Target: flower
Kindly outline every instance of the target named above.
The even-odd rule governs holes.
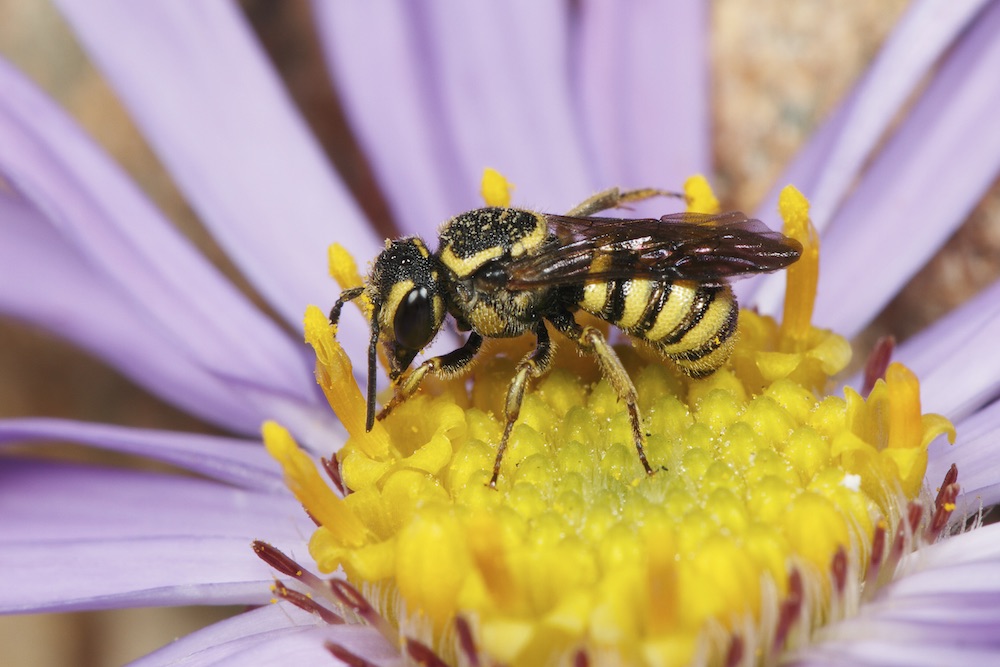
[[[200,479],[4,459],[2,564],[13,582],[1,599],[7,612],[179,603],[259,603],[265,601],[269,570],[246,557],[248,539],[265,537],[312,571],[303,537],[313,530],[259,448],[246,440],[264,419],[278,419],[312,452],[329,453],[345,436],[309,383],[308,357],[276,326],[249,305],[182,241],[112,165],[18,75],[4,66],[0,127],[4,271],[20,279],[0,286],[2,311],[59,331],[166,398],[244,439],[160,433],[48,420],[12,420],[0,425],[3,440],[59,437],[163,459],[207,476]],[[671,132],[669,143],[647,133],[628,141],[604,124],[610,113],[606,73],[593,66],[582,69],[582,112],[574,113],[573,93],[562,84],[568,42],[538,38],[561,33],[566,15],[547,5],[529,21],[513,21],[507,9],[467,9],[486,26],[505,19],[508,33],[466,32],[431,9],[365,8],[332,2],[316,6],[350,115],[404,230],[431,235],[431,225],[470,205],[476,188],[470,180],[482,164],[496,164],[523,188],[524,199],[564,207],[607,182],[677,182],[707,156],[705,132]],[[356,257],[372,257],[379,244],[311,143],[231,6],[65,2],[64,11],[134,112],[191,203],[284,321],[297,322],[306,302],[328,292],[321,273],[331,218],[346,221],[341,239]],[[826,231],[816,320],[854,334],[959,223],[997,173],[995,137],[974,120],[994,109],[997,3],[956,6],[925,2],[908,12],[872,70],[785,177],[812,196],[814,220]],[[800,659],[905,657],[908,663],[962,650],[967,662],[997,649],[978,618],[995,614],[996,582],[982,575],[995,569],[996,532],[988,527],[924,548],[901,566],[909,575],[885,586],[851,618],[826,627]],[[953,460],[963,472],[957,515],[967,516],[996,501],[996,468],[990,465],[997,361],[976,338],[990,336],[995,311],[991,291],[900,348],[898,355],[920,376],[923,404],[955,421],[961,436],[955,447],[930,449],[928,480],[941,480]],[[396,654],[371,629],[317,625],[312,616],[269,605],[190,637],[149,658],[152,665],[195,654],[202,662],[240,655],[242,661],[316,657],[326,640],[375,661]],[[626,106],[649,117],[635,119],[636,128],[705,127],[701,108],[676,124],[662,122],[669,112],[683,113],[666,88],[653,87],[662,97]],[[754,280],[740,285],[745,302],[772,309],[781,302],[778,284]],[[893,134],[874,150],[900,105],[936,62],[939,68]],[[680,14],[673,23],[631,14],[631,29],[667,24],[681,33],[698,22],[698,10],[646,9]],[[339,332],[352,357],[365,332],[360,318]],[[520,71],[537,107],[525,116],[523,101],[509,98]],[[476,64],[492,66],[474,94],[458,94]],[[577,25],[602,40],[600,9]],[[917,64],[904,55],[918,34],[927,48]],[[640,99],[651,87],[611,77]],[[441,30],[450,40],[418,41],[423,29]],[[575,118],[590,143],[579,140],[567,118]],[[368,24],[382,29],[374,54]],[[434,47],[427,61],[409,56]],[[668,54],[672,40],[651,42]],[[973,606],[982,616],[957,615]],[[587,173],[592,163],[608,173]],[[961,146],[961,162],[948,159]]]

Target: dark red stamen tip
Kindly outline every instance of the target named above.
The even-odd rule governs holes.
[[[843,546],[839,546],[832,559],[831,566],[831,573],[835,591],[841,595],[845,592],[848,571],[848,561],[846,551]]]
[[[292,559],[276,548],[269,544],[259,540],[255,540],[252,544],[252,548],[257,556],[272,568],[281,573],[296,579],[301,579],[304,571],[302,567]]]
[[[329,459],[321,457],[321,463],[325,471],[337,490],[341,495],[346,497],[351,492],[344,483],[339,463],[336,459]]]
[[[405,638],[405,650],[409,657],[418,665],[422,665],[426,667],[449,667],[434,651],[424,644],[411,638]]]
[[[312,513],[304,506],[302,506],[302,510],[314,525],[318,527],[322,525],[319,520],[314,517]]]
[[[778,620],[775,631],[773,649],[777,651],[783,647],[791,628],[800,615],[803,604],[803,585],[801,575],[797,569],[793,569],[789,574],[788,593],[779,610]]]
[[[293,578],[313,588],[318,588],[323,585],[322,580],[314,574],[306,570],[302,566],[272,545],[256,539],[252,544],[255,554],[271,567],[280,573]]]
[[[454,621],[455,629],[459,642],[459,647],[469,663],[470,667],[479,667],[480,663],[475,641],[471,628],[467,620],[461,616],[456,616]]]
[[[344,647],[338,644],[332,642],[328,642],[323,645],[334,657],[350,667],[378,667],[378,665],[359,656],[349,651]]]
[[[581,648],[575,652],[573,659],[573,663],[572,663],[574,667],[589,667],[590,663],[589,657],[585,649]]]
[[[925,540],[929,543],[935,542],[946,526],[954,510],[955,502],[961,486],[956,482],[953,482],[942,487],[936,500],[936,507],[925,533]]]
[[[916,534],[917,531],[924,512],[924,506],[918,503],[911,501],[908,507],[908,521],[911,534]]]
[[[861,394],[865,397],[869,395],[878,379],[883,379],[891,359],[895,345],[895,339],[891,336],[880,337],[866,360]]]
[[[744,653],[745,647],[744,642],[741,636],[737,634],[732,634],[725,662],[725,667],[735,667],[743,662]]]
[[[328,624],[335,625],[343,624],[343,618],[332,611],[324,607],[312,598],[298,591],[289,588],[279,581],[275,582],[274,590],[276,597],[286,601],[307,612],[315,614]]]
[[[883,558],[885,554],[886,538],[886,525],[881,519],[876,525],[872,541],[872,545],[869,564],[865,579],[865,584],[866,588],[871,585],[876,581],[881,568]]]
[[[934,504],[936,508],[942,506],[942,499],[948,487],[956,483],[958,478],[958,472],[956,464],[953,463],[947,471],[938,491]]]

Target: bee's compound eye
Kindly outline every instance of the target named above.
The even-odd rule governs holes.
[[[393,326],[397,345],[410,350],[416,351],[422,349],[433,338],[434,328],[433,306],[426,287],[420,287],[410,290],[401,302],[394,315]]]

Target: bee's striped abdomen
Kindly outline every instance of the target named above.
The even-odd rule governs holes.
[[[729,285],[705,285],[688,281],[656,281],[645,279],[627,279],[585,284],[578,304],[582,309],[615,325],[632,337],[644,340],[673,361],[689,376],[702,377],[711,374],[727,360],[734,344],[738,318],[738,306]]]

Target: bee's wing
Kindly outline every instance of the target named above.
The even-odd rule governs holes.
[[[785,267],[798,259],[802,249],[798,242],[768,228],[761,222],[738,212],[717,214],[677,213],[657,219],[630,219],[545,215],[549,230],[558,240],[537,252],[511,261],[507,266],[510,278],[507,284],[510,289],[528,289],[539,286],[636,278],[697,281],[703,283],[715,283],[745,274],[773,271]]]

